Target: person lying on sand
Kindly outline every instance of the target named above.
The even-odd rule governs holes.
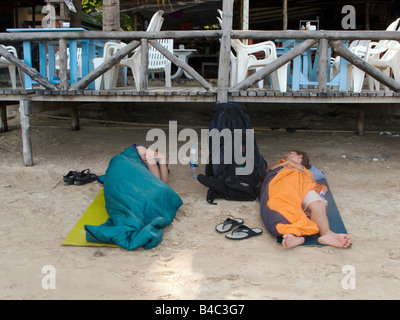
[[[135,144],[131,146],[137,148],[137,150],[141,159],[144,163],[150,172],[162,181],[168,184],[169,178],[169,174],[168,167],[166,163],[166,158],[162,153],[155,151],[144,146],[139,144]]]
[[[349,246],[351,242],[351,236],[347,234],[341,234],[333,232],[330,228],[327,213],[327,202],[320,194],[316,192],[313,186],[317,186],[313,172],[306,170],[311,168],[309,157],[306,153],[300,151],[292,150],[285,154],[283,159],[276,164],[268,168],[267,171],[276,170],[276,174],[269,183],[269,188],[282,188],[284,193],[277,196],[282,198],[289,189],[291,193],[298,188],[305,188],[298,192],[298,197],[293,197],[294,201],[300,199],[302,209],[306,215],[313,223],[309,224],[307,220],[302,217],[292,224],[288,223],[281,225],[282,230],[293,230],[293,232],[281,232],[283,238],[282,243],[283,247],[288,248],[292,248],[304,243],[305,239],[303,234],[311,235],[319,232],[320,236],[317,241],[321,244],[335,247],[344,248]],[[290,177],[291,176],[289,172],[284,173],[279,176],[280,180],[279,185],[270,183],[278,176],[278,174],[285,170],[296,170],[302,174],[295,175],[299,185],[294,184]],[[275,215],[280,210],[273,209],[277,211],[270,211],[262,213],[264,222],[271,233],[271,231],[266,224],[274,221],[276,227],[279,223],[266,215]],[[298,220],[304,221],[304,228],[300,225],[301,229],[298,233],[296,227]],[[269,195],[274,194],[274,190],[268,190]],[[302,198],[303,193],[306,195]]]

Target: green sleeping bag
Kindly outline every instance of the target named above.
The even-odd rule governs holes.
[[[153,175],[147,168],[140,158],[136,148],[130,146],[120,154],[115,156],[111,159],[106,173],[103,177],[104,185],[104,195],[109,219],[103,224],[98,226],[90,225],[85,225],[86,235],[86,241],[94,242],[112,243],[129,250],[141,247],[148,249],[155,247],[163,240],[163,228],[171,223],[179,207],[183,204],[181,199],[170,186]]]

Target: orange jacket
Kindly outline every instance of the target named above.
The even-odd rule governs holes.
[[[290,165],[285,165],[283,168],[288,170],[280,170],[272,180],[270,181],[268,189],[268,197],[267,206],[272,210],[278,212],[288,220],[291,224],[280,223],[276,225],[276,230],[282,234],[293,234],[297,236],[313,235],[319,232],[319,230],[315,222],[311,221],[306,215],[302,209],[302,203],[304,198],[310,190],[315,190],[319,193],[320,189],[326,190],[326,186],[319,185],[311,179],[311,174],[305,167],[303,172]],[[281,162],[286,160],[280,160]]]

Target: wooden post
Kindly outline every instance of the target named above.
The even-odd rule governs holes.
[[[80,129],[79,115],[78,112],[78,106],[72,106],[74,107],[70,107],[71,125],[71,129],[72,131],[76,131]]]
[[[71,23],[71,27],[81,27],[82,11],[82,0],[73,0],[73,4],[76,10],[76,12],[72,12],[71,10],[70,14],[71,20],[70,18]]]
[[[249,0],[242,0],[241,3],[241,29],[244,30],[249,30]],[[242,39],[243,43],[247,45],[249,44],[249,43],[248,39]]]
[[[364,129],[365,113],[365,109],[362,107],[358,107],[357,112],[357,134],[360,136],[364,135]]]
[[[367,30],[370,30],[370,0],[365,0],[365,28],[363,29]]]
[[[60,71],[60,90],[68,90],[68,79],[67,74],[68,76],[67,55],[67,40],[63,39],[59,39],[59,51]]]
[[[141,49],[140,47],[141,53],[141,59],[139,87],[140,91],[143,91],[148,89],[148,74],[149,50],[148,43],[147,39],[141,39]]]
[[[328,57],[328,40],[326,39],[321,39],[319,43],[319,60],[317,78],[318,76],[318,86],[319,92],[326,92],[327,90],[327,73],[329,64]]]
[[[283,0],[283,26],[282,30],[287,30],[288,24],[287,6],[287,0]]]
[[[120,1],[118,0],[103,0],[103,31],[119,31],[120,29]]]
[[[19,109],[20,115],[20,120],[22,133],[23,151],[23,158],[25,166],[33,166],[32,148],[31,143],[31,138],[29,118],[31,107],[32,102],[28,100],[20,100],[20,105]]]
[[[60,1],[59,5],[60,15],[60,23],[61,23],[60,27],[63,27],[63,22],[68,21],[70,21],[70,18],[68,14],[68,7],[67,7],[65,2],[64,1]]]
[[[5,102],[0,102],[0,133],[2,133],[7,132],[8,128],[7,123],[7,116],[6,107],[7,107]]]
[[[68,75],[67,56],[67,40],[63,39],[59,39],[59,46],[60,68],[60,90],[68,90],[69,85],[68,82],[68,78],[67,73]],[[72,131],[76,131],[80,129],[78,110],[78,106],[72,106],[74,107],[70,107],[71,123],[71,129]]]
[[[103,31],[111,32],[112,31],[120,31],[120,0],[103,0]],[[123,68],[115,68],[118,73],[117,86],[125,86],[124,79]],[[117,42],[119,43],[120,41],[118,38]]]
[[[365,60],[361,59],[344,47],[339,40],[330,40],[329,43],[336,53],[358,68],[365,72],[372,77],[391,89],[396,92],[400,92],[400,83],[385,74],[365,61]]]
[[[222,36],[221,40],[219,56],[218,82],[217,101],[222,103],[224,102],[228,102],[228,87],[229,83],[230,61],[231,40],[231,36],[233,11],[233,0],[223,0],[222,32]]]

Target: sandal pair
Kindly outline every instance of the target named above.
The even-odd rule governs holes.
[[[65,185],[73,185],[71,184],[78,185],[83,185],[87,183],[92,182],[98,179],[98,175],[90,173],[90,169],[86,169],[80,172],[74,171],[69,171],[66,176],[63,176],[63,180]]]
[[[259,228],[250,228],[242,224],[245,222],[239,218],[230,219],[232,218],[227,218],[224,222],[216,226],[216,231],[221,233],[225,233],[234,230],[230,234],[226,234],[225,237],[232,240],[241,240],[245,239],[262,234],[263,230]]]

